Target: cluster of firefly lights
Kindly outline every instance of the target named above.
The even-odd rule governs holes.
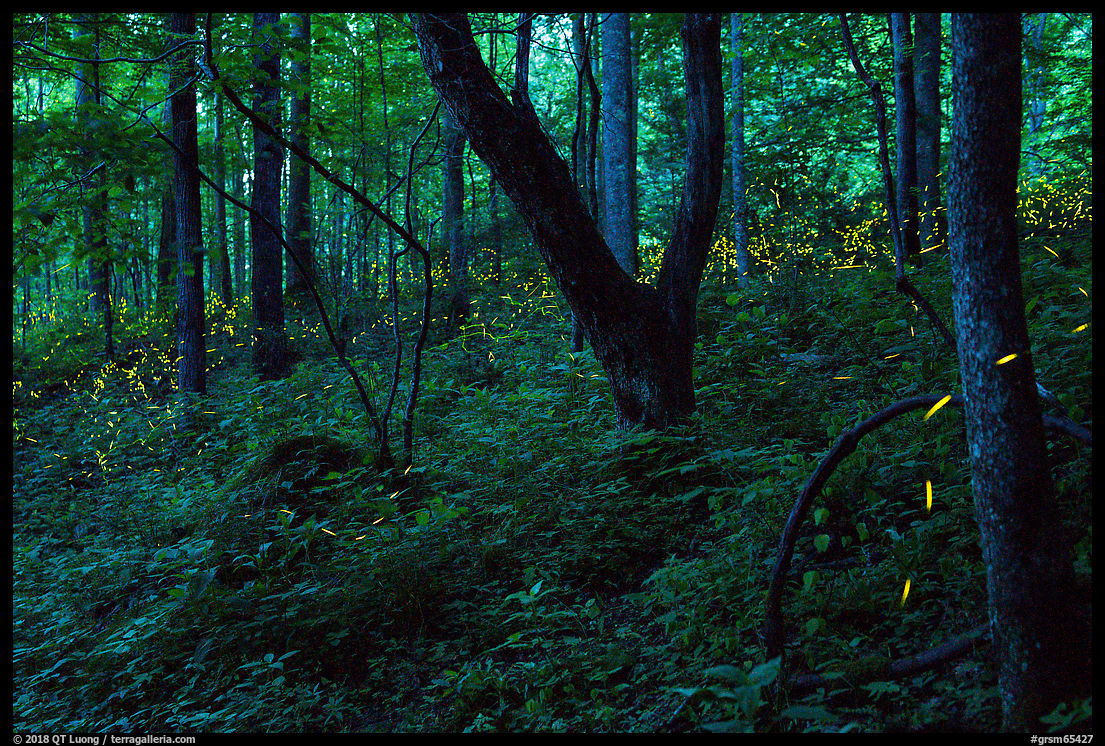
[[[503,278],[504,282],[515,281],[525,294],[520,303],[507,296],[502,296],[513,305],[514,316],[522,315],[527,311],[545,314],[554,312],[556,296],[551,290],[549,278],[543,273],[524,280],[511,272],[511,277]],[[836,232],[844,248],[852,250],[852,259],[832,268],[836,270],[863,268],[871,269],[869,262],[857,262],[856,258],[864,249],[870,257],[879,253],[869,235],[877,220],[867,220],[856,226]],[[719,271],[724,277],[737,268],[735,244],[723,236],[711,249],[706,270],[708,275]],[[139,366],[124,369],[109,361],[94,379],[91,395],[97,401],[108,379],[117,371],[122,370],[127,377],[131,394],[142,396],[147,393],[138,372]],[[234,334],[233,321],[237,313],[236,305],[224,306],[212,291],[208,298],[207,308],[208,318],[220,318],[221,322],[212,332],[225,334],[231,339]],[[781,267],[777,257],[768,257],[769,237],[763,232],[750,242],[749,250],[756,262],[765,267],[770,279]],[[1022,196],[1021,205],[1022,215],[1031,226],[1042,227],[1041,215],[1047,196],[1037,194],[1030,197]],[[642,260],[641,279],[646,282],[653,278],[660,265],[661,247],[644,245],[640,249]],[[1086,205],[1089,195],[1088,189],[1084,188],[1075,194],[1061,199],[1073,205],[1073,219],[1090,211]],[[807,240],[805,246],[786,241],[789,248],[805,255],[813,255],[813,249]],[[932,510],[932,481],[925,480],[926,510]],[[157,352],[171,377],[179,358],[171,361],[163,354]],[[935,404],[922,419],[927,420],[951,398],[947,395]],[[321,337],[320,326],[314,325],[304,329],[304,337]],[[907,577],[900,602],[903,606],[910,592],[911,580]],[[1017,353],[1011,353],[996,361],[996,365],[1006,364],[1017,357]],[[383,318],[373,324],[392,325],[392,319],[385,312]],[[61,344],[60,340],[43,359],[46,363]],[[444,279],[443,271],[435,266],[434,274],[439,282]],[[97,461],[103,466],[106,454],[96,450]],[[1071,330],[1075,333],[1084,331],[1089,325],[1084,323]],[[14,381],[13,393],[22,387],[22,381]],[[1044,244],[1044,249],[1057,258],[1059,254]],[[1045,185],[1053,197],[1058,191],[1050,185]],[[321,531],[337,537],[335,532],[321,526]],[[834,376],[832,380],[848,380],[852,376]],[[209,368],[222,361],[208,359]],[[353,538],[357,541],[367,538],[367,533]],[[121,313],[126,312],[125,299],[122,299]],[[57,314],[52,307],[49,313],[52,320]],[[171,420],[173,412],[166,406],[166,413]],[[1049,223],[1048,228],[1068,227]],[[1088,293],[1079,286],[1079,291],[1088,299]],[[37,399],[38,392],[31,391],[28,395]],[[244,347],[247,342],[237,342],[235,347]],[[207,349],[208,354],[216,354],[216,348]],[[400,321],[411,321],[414,317],[403,317]],[[400,492],[396,492],[389,497],[393,500]],[[156,425],[150,420],[149,424],[152,430]],[[476,275],[475,279],[491,279]],[[383,516],[372,525],[384,521]],[[66,456],[55,454],[62,461]],[[113,438],[108,453],[115,443]],[[889,359],[898,355],[890,355],[884,359]],[[909,334],[914,335],[912,325]],[[75,381],[66,385],[71,388]],[[296,399],[305,398],[306,393]]]
[[[340,538],[339,534],[323,526],[318,526],[319,530],[333,537]],[[352,537],[352,541],[360,541],[368,537],[368,533],[364,533],[358,536]],[[386,516],[380,516],[377,520],[373,521],[371,525],[375,526],[380,524],[386,520]],[[404,490],[399,490],[388,496],[388,500],[394,500]],[[284,508],[281,508],[277,511],[292,516],[295,512]],[[247,519],[254,517],[254,513],[245,513],[240,517]],[[404,477],[410,471],[413,465],[409,465],[403,473]]]

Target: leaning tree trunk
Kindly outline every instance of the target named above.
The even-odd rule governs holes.
[[[949,237],[960,373],[963,382],[974,501],[986,566],[990,626],[998,662],[1004,729],[1034,732],[1041,730],[1039,718],[1061,702],[1089,694],[1090,653],[1088,617],[1081,615],[1073,589],[1072,560],[1054,500],[1024,309],[1020,275],[1016,215],[1021,126],[1021,31],[1017,14],[953,14],[952,22],[954,111],[949,176]],[[1016,358],[1002,362],[1012,352]]]
[[[514,104],[506,97],[483,62],[465,14],[419,14],[414,17],[414,30],[429,79],[453,118],[466,132],[472,148],[485,162],[526,223],[553,278],[564,295],[609,378],[618,426],[662,427],[685,418],[696,408],[692,372],[697,294],[715,222],[721,186],[724,149],[719,18],[710,14],[688,14],[683,25],[688,130],[687,173],[675,231],[666,249],[655,287],[638,283],[620,267],[584,203],[570,171],[528,106]]]

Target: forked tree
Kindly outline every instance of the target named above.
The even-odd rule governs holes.
[[[664,427],[686,418],[696,408],[692,371],[698,291],[714,229],[722,181],[724,129],[719,16],[715,14],[686,14],[682,28],[687,115],[687,170],[674,232],[663,254],[660,271],[653,286],[636,281],[620,267],[581,196],[568,166],[525,101],[508,99],[482,59],[466,13],[415,14],[413,24],[423,64],[438,95],[526,223],[554,281],[567,300],[610,381],[618,426]]]

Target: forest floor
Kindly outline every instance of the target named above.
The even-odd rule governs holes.
[[[210,394],[198,398],[171,392],[170,337],[149,320],[121,323],[118,362],[100,366],[94,327],[75,321],[15,347],[13,432],[14,718],[16,732],[329,731],[990,731],[999,727],[994,667],[984,643],[945,665],[894,681],[862,673],[952,639],[985,619],[984,571],[971,505],[961,412],[946,408],[930,419],[902,417],[864,441],[832,477],[801,533],[784,599],[788,662],[795,670],[828,673],[830,682],[799,696],[777,687],[778,661],[766,661],[762,638],[765,592],[786,517],[810,474],[839,434],[899,398],[958,390],[955,362],[907,301],[892,293],[892,274],[885,268],[737,290],[706,284],[701,304],[697,377],[699,413],[679,432],[616,432],[606,380],[590,351],[570,354],[561,301],[541,277],[476,294],[472,322],[458,334],[437,331],[426,350],[411,469],[377,470],[369,420],[309,313],[289,316],[289,330],[303,356],[288,379],[262,383],[249,373],[247,322],[232,309],[211,309]],[[1091,240],[1082,234],[1054,237],[1024,248],[1025,295],[1039,378],[1075,420],[1092,427],[1092,347],[1089,333],[1072,331],[1090,320]],[[1092,581],[1089,449],[1060,439],[1051,442],[1057,493],[1067,512],[1076,567],[1087,588]],[[364,309],[351,354],[383,412],[392,362],[387,313]],[[912,278],[950,320],[947,261],[932,260]],[[401,303],[408,349],[389,426],[398,453],[417,298]],[[1082,718],[1091,705],[1075,703],[1054,716],[1059,725]]]

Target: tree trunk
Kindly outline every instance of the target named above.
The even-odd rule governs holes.
[[[1043,67],[1037,64],[1025,76],[1026,93],[1028,100],[1026,115],[1027,121],[1027,147],[1033,156],[1029,166],[1029,171],[1032,176],[1039,177],[1044,173],[1045,156],[1039,150],[1043,125],[1047,108],[1046,102],[1043,98]],[[1048,13],[1037,13],[1033,19],[1031,14],[1023,14],[1024,37],[1031,40],[1031,44],[1039,54],[1045,54],[1041,44],[1043,32],[1047,21]]]
[[[573,20],[572,45],[573,60],[576,70],[576,116],[572,142],[572,172],[583,196],[594,193],[589,184],[589,178],[591,157],[588,115],[588,100],[589,90],[587,85],[590,68],[588,34],[586,26],[586,13],[580,11]],[[585,350],[585,340],[583,330],[573,313],[569,313],[571,333],[570,349],[575,353]]]
[[[224,309],[233,305],[233,297],[231,275],[231,261],[228,237],[228,222],[226,208],[226,199],[220,192],[214,195],[215,205],[215,219],[214,234],[216,245],[215,257],[213,269],[218,284],[220,301]],[[217,91],[213,94],[215,98],[215,130],[214,134],[215,146],[215,180],[219,190],[226,191],[225,128],[223,117],[224,101]]]
[[[897,202],[899,213],[899,224],[907,257],[916,264],[920,264],[920,246],[918,226],[918,210],[916,144],[916,110],[913,73],[913,42],[908,13],[890,13],[891,38],[894,51],[894,79],[897,162]]]
[[[105,164],[96,169],[97,154],[86,148],[82,148],[81,155],[82,180],[86,196],[82,210],[82,224],[89,281],[89,310],[92,315],[101,317],[104,325],[105,359],[114,359],[113,334],[113,318],[110,291],[111,258],[106,226],[107,218]],[[75,83],[75,103],[79,110],[78,116],[90,118],[96,116],[90,109],[99,106],[101,99],[100,93],[99,64],[94,61],[80,64]],[[79,16],[80,22],[74,32],[74,38],[96,33],[91,59],[99,59],[99,32],[95,28],[98,22],[98,14],[84,14]]]
[[[314,283],[316,279],[316,261],[312,247],[311,226],[310,167],[303,159],[292,157],[289,164],[286,234],[286,239],[290,249],[300,260],[307,272],[305,277],[291,259],[287,259],[287,289],[290,294],[304,293],[308,282]],[[298,53],[290,65],[290,77],[299,85],[304,86],[304,90],[292,96],[289,109],[289,140],[305,152],[309,152],[309,140],[307,129],[311,114],[311,30],[310,13],[294,13],[290,15],[289,35]]]
[[[280,193],[283,150],[280,145],[255,125],[253,129],[254,143],[254,173],[251,204],[255,211],[250,218],[252,248],[253,368],[262,381],[283,378],[288,370],[287,340],[285,333],[282,288],[282,247],[274,230],[280,230]],[[274,31],[279,19],[278,13],[254,13],[254,29],[259,47],[254,61],[261,77],[255,82],[256,103],[255,110],[268,121],[275,131],[279,131],[281,119],[281,104],[279,96],[279,60]]]
[[[1038,719],[1058,703],[1089,694],[1090,651],[1088,618],[1080,613],[1074,593],[1072,559],[1055,506],[1022,298],[1016,214],[1021,122],[1021,29],[1017,14],[954,14],[952,19],[953,91],[952,148],[949,169],[949,235],[960,374],[963,381],[974,500],[986,565],[991,634],[998,659],[1004,730],[1037,732],[1043,729]],[[996,361],[1013,352],[1016,359],[998,366]]]
[[[731,13],[731,47],[732,55],[731,82],[733,118],[732,122],[733,132],[731,147],[732,173],[734,251],[737,263],[738,287],[748,287],[751,258],[748,248],[750,234],[748,224],[748,204],[746,191],[743,81],[743,16],[739,13]]]
[[[174,91],[170,101],[173,123],[174,200],[176,207],[176,249],[178,390],[199,393],[206,393],[206,364],[204,303],[205,299],[203,274],[202,227],[199,184],[196,97],[194,85],[184,85],[193,74],[193,56],[189,49],[175,56],[170,75],[170,90]],[[191,13],[172,13],[170,20],[170,30],[174,35],[191,36],[195,34],[195,16]]]
[[[160,229],[156,260],[156,300],[159,310],[164,311],[170,307],[170,303],[175,300],[175,288],[171,286],[173,267],[176,255],[175,244],[177,232],[176,223],[176,210],[173,181],[170,176],[161,186]],[[163,123],[166,129],[171,131],[172,127],[171,107],[167,101],[164,106]]]
[[[445,151],[443,155],[443,191],[442,236],[444,248],[448,255],[450,295],[448,313],[450,325],[458,326],[466,321],[469,313],[469,300],[467,290],[467,252],[464,240],[464,202],[463,157],[465,141],[464,131],[454,125],[446,112],[442,125],[445,142]]]
[[[914,50],[914,83],[916,106],[916,154],[920,241],[923,250],[941,245],[946,239],[946,217],[942,209],[942,191],[939,180],[941,143],[941,114],[939,90],[941,59],[941,17],[939,13],[917,13],[915,19]]]
[[[715,222],[721,187],[724,142],[719,21],[717,15],[687,15],[683,28],[688,129],[687,174],[676,229],[663,257],[655,288],[636,282],[619,266],[576,188],[569,168],[527,107],[510,103],[481,59],[465,14],[419,14],[414,17],[414,28],[423,62],[433,87],[527,224],[553,278],[569,303],[610,380],[618,426],[662,427],[683,419],[694,411],[695,403],[691,364],[696,330],[695,315],[698,289]]]
[[[631,277],[635,277],[638,270],[638,258],[634,226],[632,184],[636,171],[632,156],[632,141],[635,134],[634,123],[631,119],[630,19],[628,13],[612,13],[602,22],[602,85],[604,193],[605,235],[609,246],[621,266]]]

